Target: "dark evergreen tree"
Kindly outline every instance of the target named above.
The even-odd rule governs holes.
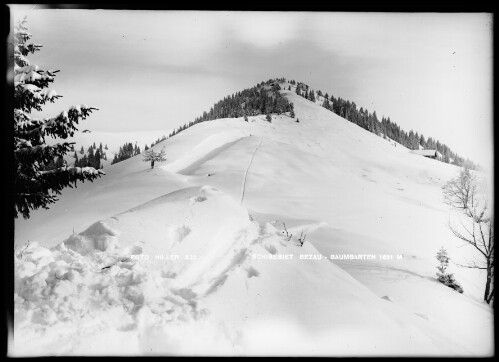
[[[95,164],[95,155],[92,147],[90,147],[87,157],[88,161],[88,165],[89,167],[93,167]]]
[[[40,50],[41,45],[29,43],[31,36],[26,26],[26,18],[14,25],[14,96],[13,100],[14,110],[13,116],[14,152],[14,217],[17,218],[20,214],[27,219],[30,215],[30,210],[41,208],[47,209],[48,205],[57,201],[57,196],[63,188],[75,186],[77,181],[93,180],[104,173],[94,169],[82,169],[77,167],[55,166],[54,158],[62,159],[71,149],[72,143],[66,142],[47,145],[45,141],[46,136],[64,139],[73,136],[80,120],[84,120],[95,108],[84,106],[74,106],[52,118],[44,119],[38,119],[31,116],[32,110],[41,111],[43,106],[48,102],[52,103],[60,97],[55,91],[48,88],[55,78],[57,71],[44,70],[35,65],[31,65],[27,58],[29,54]]]
[[[310,101],[315,102],[316,98],[315,99],[315,94],[313,90],[310,90],[309,96],[309,100],[312,100]]]
[[[94,156],[94,166],[92,167],[98,168],[102,168],[101,165],[102,154],[100,148],[97,148],[97,149]]]

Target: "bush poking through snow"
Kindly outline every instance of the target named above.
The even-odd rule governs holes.
[[[446,270],[448,266],[450,258],[448,256],[446,250],[442,247],[437,253],[436,257],[440,264],[437,268],[437,277],[438,281],[447,286],[459,292],[459,293],[463,293],[463,289],[456,281],[452,273],[447,273]]]
[[[24,252],[27,250],[30,245],[30,241],[28,240],[26,244],[24,244],[26,245],[21,247],[16,250],[15,255],[18,259],[22,259],[23,257]]]
[[[300,242],[300,246],[304,246],[303,245],[306,239],[306,234],[301,231],[300,236],[298,240]]]
[[[289,234],[285,224],[283,221],[284,233],[285,231],[287,241],[290,241],[293,234]]]

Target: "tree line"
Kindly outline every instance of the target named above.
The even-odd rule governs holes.
[[[98,148],[95,143],[95,141],[92,145],[88,147],[86,154],[82,145],[79,152],[82,156],[78,157],[78,154],[75,150],[73,157],[75,158],[74,165],[76,167],[92,167],[96,169],[102,169],[103,165],[101,162],[102,159],[107,160],[107,156],[104,150],[108,149],[107,144],[104,148],[101,142]]]
[[[318,99],[322,99],[322,106],[338,115],[359,126],[377,135],[385,138],[389,138],[412,150],[418,150],[420,145],[425,149],[436,149],[442,156],[441,161],[459,166],[465,166],[471,169],[478,169],[478,165],[468,159],[465,159],[454,152],[445,144],[431,137],[425,138],[423,134],[419,134],[411,130],[408,132],[404,131],[397,123],[391,121],[389,117],[383,117],[379,121],[376,111],[370,112],[366,109],[362,107],[358,108],[355,103],[340,97],[336,98],[332,95],[324,94],[319,90],[316,97],[315,92],[303,83],[292,81],[291,84],[296,84],[296,94],[314,102]]]
[[[169,136],[170,137],[198,123],[223,118],[233,118],[244,117],[247,122],[247,116],[253,116],[261,114],[266,114],[268,119],[271,114],[281,114],[290,112],[294,118],[294,105],[279,93],[281,89],[279,83],[286,82],[285,78],[276,78],[261,83],[256,86],[249,88],[226,97],[218,102],[207,112],[205,111],[201,116],[196,117],[194,121],[187,123],[171,132]]]
[[[131,143],[126,143],[121,147],[119,149],[118,154],[115,154],[111,164],[114,164],[121,161],[125,160],[141,153],[140,147],[136,144],[134,145]],[[146,148],[147,150],[147,146],[146,144]]]

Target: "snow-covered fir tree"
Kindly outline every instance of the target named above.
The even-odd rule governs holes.
[[[90,167],[69,167],[64,163],[52,168],[55,159],[60,159],[71,150],[72,143],[62,142],[47,146],[45,139],[47,136],[57,139],[64,139],[73,135],[80,120],[84,120],[95,108],[85,105],[74,106],[51,118],[38,119],[31,115],[32,111],[41,111],[44,104],[48,102],[52,103],[61,96],[49,88],[49,84],[53,82],[58,71],[41,69],[38,65],[31,65],[27,58],[29,54],[40,50],[41,45],[30,42],[31,36],[26,26],[27,18],[15,24],[14,35],[14,182],[15,186],[14,205],[14,215],[16,219],[20,213],[24,218],[29,218],[30,211],[41,207],[47,209],[48,205],[57,201],[56,194],[66,187],[72,187],[78,181],[93,180],[105,173]]]

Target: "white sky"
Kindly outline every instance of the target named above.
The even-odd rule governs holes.
[[[96,131],[135,131],[170,129],[191,121],[223,97],[271,78],[282,77],[304,82],[313,88],[350,100],[372,112],[389,117],[407,131],[411,129],[440,140],[464,157],[468,157],[491,169],[493,157],[492,106],[492,14],[374,13],[254,12],[198,12],[43,9],[31,6],[12,6],[15,18],[28,14],[28,26],[34,41],[43,45],[42,51],[30,57],[31,62],[45,68],[61,70],[52,87],[64,97],[44,109],[44,116],[51,116],[71,105],[85,103],[100,108],[80,126]]]

